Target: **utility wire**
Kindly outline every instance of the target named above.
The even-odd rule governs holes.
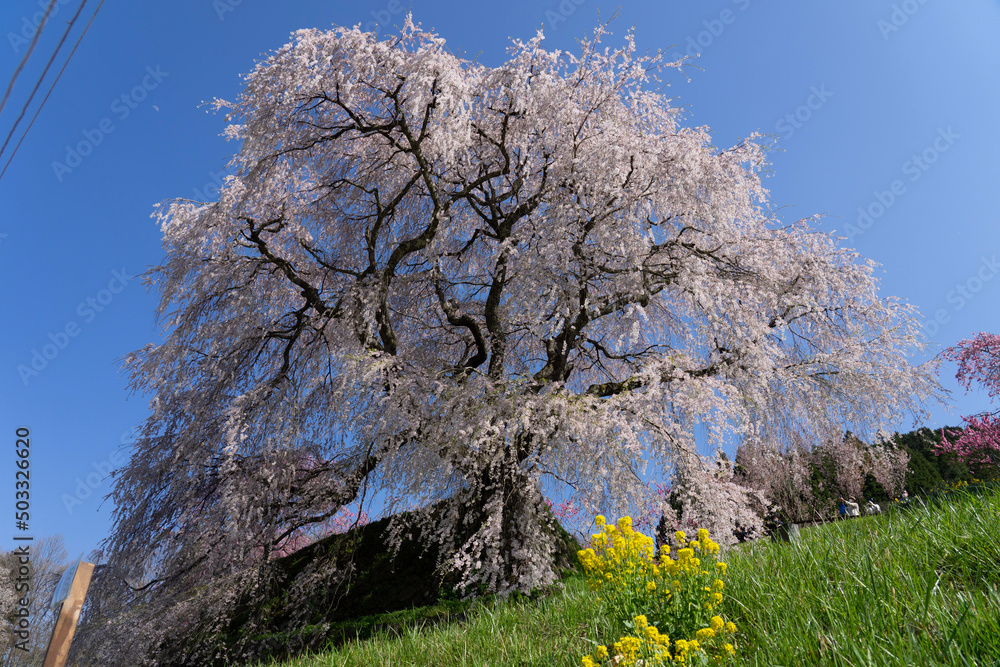
[[[74,45],[62,67],[52,83],[28,125],[12,152],[5,165],[0,173],[0,179],[2,179],[21,144],[30,130],[53,90],[59,79],[62,75],[86,33],[103,5],[105,0],[100,0],[91,17]]]
[[[14,85],[16,79],[26,63],[35,46],[38,41],[43,28],[57,0],[51,0],[40,23],[35,33],[27,51],[13,74],[8,86],[0,103],[0,112],[2,112]]]
[[[24,104],[19,115],[15,120],[13,125],[0,148],[0,160],[2,156],[18,125],[23,118],[30,104],[45,78],[52,64],[56,58],[70,32],[83,9],[86,4],[87,0],[83,0],[72,18],[69,22],[59,42],[47,63],[29,96],[27,100]]]

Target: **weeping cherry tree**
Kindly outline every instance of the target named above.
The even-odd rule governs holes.
[[[729,528],[746,508],[738,486],[698,453],[734,440],[778,446],[790,436],[847,428],[863,436],[919,410],[937,388],[932,371],[910,362],[922,348],[912,306],[879,296],[874,268],[809,219],[785,223],[773,213],[760,179],[767,147],[755,134],[728,149],[715,148],[707,128],[683,126],[679,111],[664,94],[659,74],[681,64],[638,53],[632,32],[614,49],[603,27],[571,53],[544,49],[542,34],[512,44],[507,61],[493,68],[455,56],[438,36],[409,21],[386,40],[354,28],[300,31],[253,70],[235,102],[214,101],[227,115],[227,136],[239,146],[218,202],[172,200],[159,208],[166,259],[147,276],[159,295],[165,342],[136,351],[125,360],[134,390],[152,395],[151,412],[114,487],[115,529],[105,546],[109,569],[142,604],[128,622],[178,604],[177,620],[210,608],[220,614],[238,585],[205,592],[206,581],[239,581],[297,535],[363,498],[379,497],[390,514],[397,505],[439,509],[414,516],[446,551],[445,565],[469,583],[500,593],[531,588],[554,579],[542,484],[563,484],[611,514],[646,496],[647,465],[678,477],[689,496],[729,514],[712,519]]]

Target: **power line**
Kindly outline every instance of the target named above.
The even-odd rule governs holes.
[[[105,0],[100,0],[88,22],[74,45],[67,58],[45,95],[24,132],[12,152],[5,165],[0,173],[0,179],[2,179],[21,144],[30,130],[53,90],[69,63],[86,33],[103,5]]]
[[[2,112],[14,85],[16,79],[26,63],[35,46],[38,41],[43,28],[57,0],[51,0],[35,33],[27,51],[13,74],[11,79],[0,103],[0,112]]]
[[[18,117],[16,118],[12,127],[0,148],[0,159],[5,150],[18,125],[23,118],[30,104],[41,85],[51,66],[58,54],[81,12],[86,4],[87,0],[83,0],[72,18],[68,23],[66,30],[48,61],[27,100],[24,104]]]

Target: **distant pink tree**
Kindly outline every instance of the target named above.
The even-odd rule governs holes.
[[[1000,462],[1000,409],[962,417],[967,427],[959,434],[942,432],[942,441],[938,448],[939,452],[951,452],[978,471],[993,470]],[[958,364],[957,379],[966,390],[971,391],[974,382],[986,388],[991,399],[996,399],[1000,394],[1000,335],[981,332],[973,338],[962,340],[955,346],[946,349],[941,356]]]
[[[581,543],[587,540],[588,527],[590,512],[584,509],[579,499],[574,496],[557,503],[546,497],[545,502],[561,526]]]
[[[325,522],[309,530],[301,530],[289,535],[281,542],[276,545],[271,553],[271,559],[282,558],[329,536],[336,534],[343,534],[354,528],[366,525],[370,522],[370,516],[358,506],[357,511],[345,506],[340,509],[335,515]]]

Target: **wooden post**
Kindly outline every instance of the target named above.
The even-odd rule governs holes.
[[[94,564],[80,562],[77,568],[67,597],[62,603],[58,618],[46,652],[43,667],[64,667],[67,660],[71,644],[94,569]]]

